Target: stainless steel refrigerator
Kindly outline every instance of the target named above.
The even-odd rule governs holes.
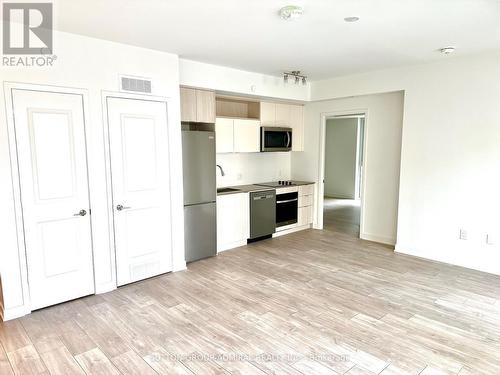
[[[185,234],[185,251],[186,263],[216,255],[216,164],[215,133],[208,131],[182,131],[183,159],[184,212]]]

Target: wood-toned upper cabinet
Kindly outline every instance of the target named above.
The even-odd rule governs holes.
[[[181,87],[180,90],[181,117],[181,122],[196,122],[197,117],[196,96],[196,89]]]
[[[181,113],[181,122],[215,123],[216,115],[216,110],[215,93],[214,91],[190,88],[186,87],[180,87]]]
[[[215,91],[198,90],[197,88],[196,93],[196,114],[197,112],[196,120],[197,122],[206,123],[215,123],[216,117],[216,106]]]
[[[264,126],[275,126],[276,116],[276,103],[265,102],[261,102],[260,105],[260,113],[261,125]]]

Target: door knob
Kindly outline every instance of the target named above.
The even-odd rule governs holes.
[[[124,206],[120,204],[116,206],[116,210],[119,211],[121,211],[125,209],[129,209],[132,207],[124,207]]]
[[[74,216],[85,216],[87,213],[87,211],[83,209],[78,212],[79,213],[74,214]]]

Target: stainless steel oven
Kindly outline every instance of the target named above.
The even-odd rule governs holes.
[[[292,128],[274,127],[261,127],[261,151],[264,152],[291,151],[293,139]]]
[[[289,192],[287,193],[278,193],[276,196],[276,227],[280,227],[292,224],[297,223],[298,213],[298,192]]]

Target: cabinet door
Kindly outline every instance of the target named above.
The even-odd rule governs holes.
[[[202,123],[215,123],[216,117],[216,109],[215,92],[211,91],[203,90],[196,90],[196,121]]]
[[[234,122],[234,152],[260,152],[260,122],[257,120],[235,119]]]
[[[248,193],[239,193],[237,194],[218,195],[217,200],[217,247],[218,251],[226,250],[233,247],[240,246],[240,244],[246,242],[249,236],[249,197]]]
[[[261,102],[260,105],[260,118],[262,126],[275,126],[276,118],[276,105],[275,103],[265,102]]]
[[[196,97],[196,90],[190,88],[180,87],[181,121],[184,122],[197,122]]]
[[[300,105],[290,105],[290,126],[293,130],[292,143],[292,151],[304,151],[304,107]]]
[[[290,121],[290,105],[286,104],[277,103],[276,106],[276,120],[275,122],[276,126],[281,127],[289,127],[291,126]]]
[[[298,221],[297,225],[300,226],[307,225],[312,223],[312,211],[313,207],[311,206],[307,206],[305,207],[299,207],[298,210]]]
[[[216,138],[216,153],[230,153],[234,151],[233,125],[234,121],[233,119],[221,118],[217,118],[215,126]]]

